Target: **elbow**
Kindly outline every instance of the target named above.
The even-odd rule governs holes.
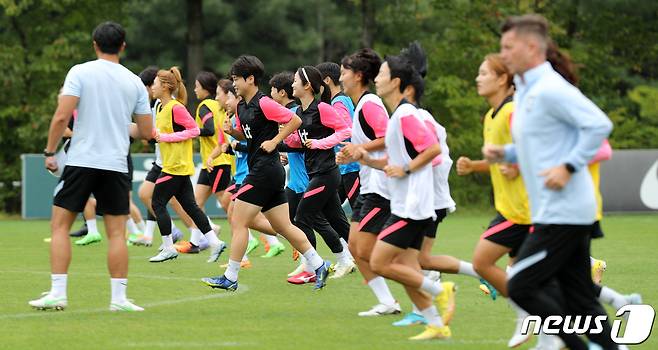
[[[302,122],[301,118],[299,116],[295,115],[294,114],[290,122],[289,121],[290,125],[294,126],[294,129],[298,129],[301,126]]]
[[[432,159],[440,155],[441,153],[441,148],[439,144],[434,144],[434,145],[430,147],[429,152],[431,156]]]
[[[196,137],[200,135],[200,129],[197,127],[193,128],[188,130],[190,130],[190,134],[192,137]]]

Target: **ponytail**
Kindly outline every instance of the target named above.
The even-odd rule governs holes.
[[[170,70],[173,74],[175,78],[176,84],[175,86],[176,90],[176,99],[184,105],[188,104],[187,103],[187,91],[182,79],[182,76],[178,67],[174,66]]]
[[[573,62],[570,57],[567,53],[561,51],[556,43],[550,40],[547,50],[547,59],[550,63],[555,71],[559,73],[563,78],[573,85],[578,86],[579,78],[576,72],[576,66]]]
[[[319,93],[321,87],[324,89],[321,95],[320,100],[322,102],[329,103],[330,105],[331,99],[331,91],[328,85],[323,81],[322,75],[318,69],[312,66],[303,66],[298,69],[297,72],[301,79],[302,85],[311,84],[311,92],[314,96]]]
[[[321,102],[324,102],[328,104],[331,104],[331,91],[329,86],[323,81],[321,83],[322,88],[323,86],[323,91],[320,98]]]

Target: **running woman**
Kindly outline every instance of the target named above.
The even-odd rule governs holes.
[[[315,237],[313,231],[317,231],[334,254],[337,260],[335,267],[337,277],[341,277],[352,271],[355,267],[350,255],[340,242],[340,237],[348,238],[350,226],[338,195],[341,179],[339,170],[335,160],[334,147],[351,135],[351,129],[345,118],[329,105],[332,93],[322,79],[321,73],[314,66],[305,66],[299,68],[295,74],[293,85],[293,96],[299,99],[302,105],[295,112],[302,119],[302,124],[298,131],[286,140],[291,147],[304,147],[305,167],[309,177],[309,183],[299,204],[295,217],[295,224],[305,232],[310,242],[314,243]],[[290,279],[304,279],[306,276],[294,276]],[[320,102],[315,98],[322,91]],[[307,271],[300,273],[307,275]]]
[[[386,176],[382,171],[368,166],[361,166],[359,175],[361,184],[360,193],[353,208],[348,245],[360,272],[379,302],[369,310],[357,313],[361,316],[377,316],[401,313],[400,306],[391,293],[385,279],[372,271],[369,262],[371,253],[377,239],[377,235],[381,230],[390,213],[389,195]],[[347,164],[355,161],[354,157],[361,146],[374,157],[384,157],[384,139],[389,118],[381,99],[369,91],[369,85],[378,74],[382,61],[378,54],[373,49],[362,49],[342,59],[340,80],[345,92],[356,104],[352,128],[352,142],[346,144],[336,156],[337,164]]]
[[[199,135],[199,129],[191,116],[185,107],[187,100],[187,93],[177,66],[170,69],[159,71],[152,88],[154,97],[160,99],[161,103],[156,119],[156,139],[160,144],[163,161],[162,171],[156,182],[153,194],[152,205],[163,240],[163,249],[155,256],[149,259],[150,262],[161,262],[176,258],[179,254],[174,247],[171,235],[171,219],[165,206],[173,196],[177,199],[185,211],[193,219],[194,223],[204,234],[210,244],[211,252],[208,262],[215,262],[226,246],[224,242],[218,239],[211,227],[207,218],[195,202],[190,176],[194,174],[192,139]],[[171,96],[175,93],[176,99]]]
[[[246,139],[249,158],[249,172],[236,196],[231,223],[233,236],[231,253],[227,269],[221,277],[204,278],[203,282],[214,288],[233,290],[238,289],[238,275],[240,268],[240,262],[246,250],[248,235],[248,228],[259,212],[263,213],[274,229],[286,238],[292,246],[303,254],[309,263],[307,267],[316,273],[315,291],[325,287],[328,271],[324,261],[312,246],[302,231],[290,222],[287,201],[284,190],[285,172],[281,163],[277,146],[301,125],[301,119],[289,110],[274,101],[258,90],[258,84],[264,73],[263,63],[255,56],[242,55],[231,66],[231,75],[237,93],[243,98],[237,107],[236,120],[237,128],[228,130],[237,139]],[[279,124],[283,124],[283,128],[279,129]]]
[[[67,273],[71,258],[69,231],[78,213],[82,211],[90,195],[94,195],[102,212],[108,237],[108,267],[111,278],[111,301],[109,307],[110,311],[142,311],[142,308],[131,303],[126,296],[128,265],[128,255],[125,237],[126,217],[129,213],[129,199],[130,183],[127,176],[127,159],[129,144],[129,125],[133,116],[141,137],[146,138],[150,136],[152,129],[147,91],[138,77],[120,64],[119,54],[125,49],[125,31],[119,24],[112,22],[103,22],[94,29],[92,37],[97,60],[75,65],[68,73],[50,126],[47,144],[44,151],[46,169],[56,171],[58,166],[55,157],[55,151],[73,112],[77,108],[78,118],[73,139],[67,154],[67,162],[60,181],[55,190],[52,210],[51,273],[51,290],[40,298],[29,302],[30,306],[40,309],[62,309],[67,307]]]
[[[391,213],[378,236],[370,258],[370,265],[373,272],[402,284],[411,300],[418,308],[428,323],[424,331],[409,340],[446,339],[451,337],[451,331],[447,324],[448,318],[444,321],[429,296],[435,298],[443,314],[446,305],[441,302],[446,300],[440,296],[453,292],[445,290],[442,283],[430,279],[422,274],[419,262],[420,251],[426,232],[436,218],[434,207],[434,182],[431,161],[440,154],[441,150],[437,139],[431,130],[426,127],[416,107],[403,98],[403,90],[420,76],[407,56],[399,55],[386,57],[375,80],[377,94],[382,97],[388,109],[393,111],[385,136],[386,156],[381,158],[373,158],[366,151],[362,152],[362,164],[385,171],[390,195]]]

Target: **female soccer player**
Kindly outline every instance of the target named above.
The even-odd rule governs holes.
[[[274,101],[258,90],[258,84],[264,73],[263,63],[257,57],[242,55],[234,62],[231,68],[231,75],[237,92],[243,99],[238,106],[236,116],[237,128],[228,130],[231,135],[237,139],[246,139],[249,158],[249,172],[236,196],[231,222],[233,236],[231,253],[227,269],[222,276],[215,278],[204,278],[203,282],[215,288],[234,290],[238,289],[238,275],[240,268],[240,262],[246,250],[248,235],[248,228],[259,212],[263,213],[275,230],[288,239],[292,246],[303,254],[309,263],[307,267],[316,273],[315,290],[325,287],[328,272],[324,261],[309,242],[304,233],[290,222],[284,188],[285,174],[276,146],[301,125],[301,119],[289,110]],[[278,124],[283,124],[281,130]]]
[[[157,113],[156,122],[156,139],[160,144],[163,161],[162,171],[156,182],[153,195],[152,205],[163,240],[163,249],[148,261],[155,262],[161,262],[175,258],[179,255],[174,246],[171,236],[171,219],[166,207],[171,197],[176,197],[185,211],[189,214],[198,228],[202,230],[210,245],[211,249],[210,261],[216,261],[225,247],[224,243],[218,239],[215,233],[211,228],[207,218],[203,213],[194,200],[194,192],[189,178],[194,172],[192,138],[198,136],[200,130],[185,107],[187,95],[178,67],[173,67],[169,70],[163,70],[159,71],[152,88],[154,97],[160,99],[161,105]],[[175,93],[176,99],[171,96]]]

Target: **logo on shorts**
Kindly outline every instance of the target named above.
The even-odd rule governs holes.
[[[548,335],[558,335],[559,333],[583,335],[590,334],[601,334],[603,331],[603,325],[608,319],[606,315],[596,316],[564,316],[553,315],[548,317],[543,320],[538,316],[530,316],[525,318],[522,325],[521,333],[526,336],[530,331],[530,324],[534,322],[534,327],[531,332],[536,335],[542,332]],[[622,320],[614,320],[612,325],[611,336],[614,343],[628,345],[641,344],[649,338],[655,318],[655,310],[651,305],[642,304],[638,305],[625,305],[617,311],[616,316],[619,317],[628,314],[625,319],[626,327],[622,333]]]

